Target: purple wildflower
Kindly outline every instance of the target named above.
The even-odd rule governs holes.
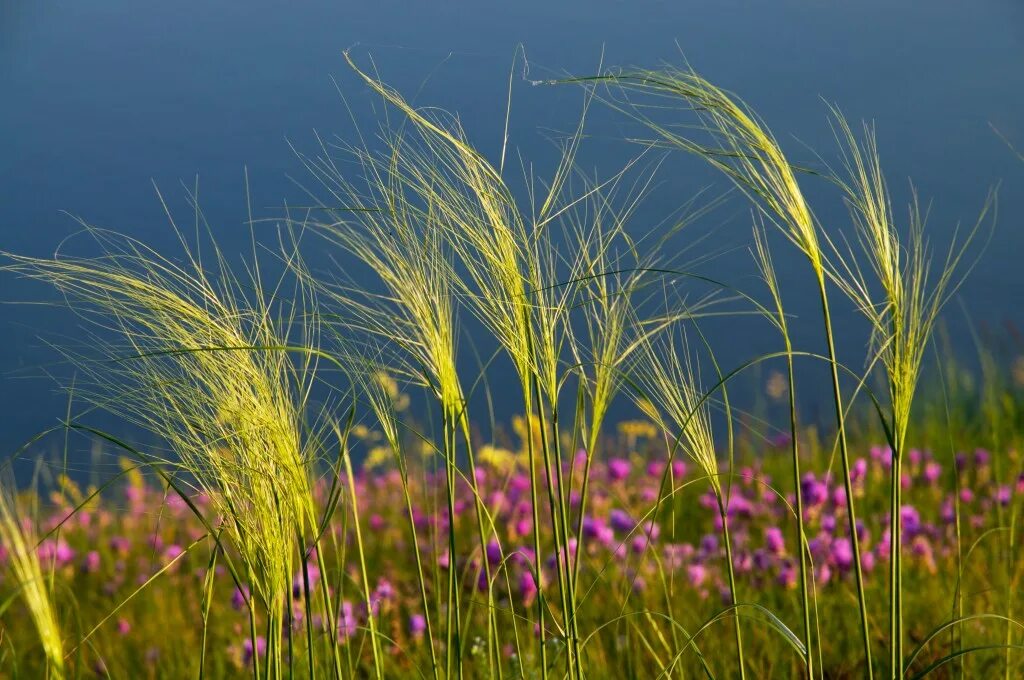
[[[609,478],[613,481],[620,481],[627,478],[629,476],[631,466],[627,460],[620,458],[612,458],[607,465]]]
[[[769,552],[776,555],[781,555],[785,553],[785,539],[781,528],[773,526],[767,527],[764,531],[765,544]]]
[[[418,639],[423,637],[427,627],[426,618],[421,614],[412,614],[409,619],[409,634]]]
[[[245,664],[247,665],[251,663],[254,657],[254,650],[252,638],[246,638],[243,643],[243,659]],[[266,652],[266,639],[262,636],[257,636],[255,650],[257,656],[261,658],[265,656]]]

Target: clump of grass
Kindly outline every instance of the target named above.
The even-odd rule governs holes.
[[[641,353],[632,372],[635,377],[638,405],[658,425],[667,438],[668,458],[666,462],[666,475],[670,471],[676,452],[680,450],[694,461],[706,478],[714,493],[721,521],[730,600],[729,604],[734,607],[738,605],[728,507],[728,491],[723,485],[712,426],[710,401],[700,386],[699,376],[686,346],[679,347],[671,327],[659,340],[647,338],[643,341]],[[738,611],[734,611],[734,632],[736,644],[737,664],[742,677],[746,672],[742,637]],[[726,418],[731,421],[732,415],[726,406]],[[730,447],[732,425],[730,421]]]
[[[364,332],[399,356],[398,364],[405,375],[427,386],[442,407],[449,521],[448,549],[453,560],[458,553],[454,531],[456,489],[459,479],[457,437],[463,436],[470,468],[467,478],[470,487],[477,485],[466,401],[457,366],[456,278],[452,266],[453,257],[443,225],[458,197],[452,192],[423,190],[430,180],[423,174],[435,171],[436,158],[428,140],[416,147],[410,137],[384,130],[384,152],[377,154],[366,148],[352,147],[345,149],[361,170],[359,185],[338,171],[327,150],[318,158],[303,157],[307,167],[336,202],[353,208],[323,210],[329,219],[315,218],[308,223],[368,267],[384,286],[385,294],[370,293],[350,285],[316,285],[339,312],[337,322],[328,323],[341,346],[352,345],[354,330]],[[455,568],[448,571],[448,597],[446,635],[447,673],[460,672],[463,648],[460,594]],[[479,495],[474,493],[480,555],[484,555],[488,541],[494,533]],[[501,674],[496,643],[497,623],[495,602],[486,602],[489,615],[488,648],[494,674]],[[371,404],[383,425],[389,420],[378,395],[369,394]],[[378,91],[398,97],[382,85],[360,72]],[[483,558],[484,578],[491,582],[491,565]],[[397,455],[403,450],[391,441]]]
[[[863,648],[869,677],[873,675],[868,613],[852,489],[844,410],[827,289],[826,259],[819,240],[817,224],[800,187],[794,168],[773,136],[755,114],[738,99],[693,71],[668,66],[659,71],[639,70],[574,80],[585,84],[604,83],[653,96],[659,106],[666,100],[681,103],[698,118],[699,124],[694,132],[709,135],[712,141],[707,143],[695,141],[678,127],[664,125],[649,115],[643,104],[612,103],[639,120],[658,135],[656,145],[679,149],[698,155],[722,171],[761,208],[764,214],[799,250],[808,260],[817,285],[831,369],[834,411],[847,503],[848,530],[852,542]]]
[[[953,242],[937,274],[932,271],[932,261],[924,233],[926,220],[916,200],[910,205],[906,238],[902,238],[893,217],[888,190],[882,170],[874,130],[866,124],[860,142],[843,116],[834,110],[838,136],[843,145],[843,159],[847,177],[835,177],[848,200],[861,252],[838,253],[839,269],[833,278],[870,321],[873,350],[885,373],[889,399],[884,425],[892,454],[890,505],[891,526],[890,547],[890,661],[892,677],[901,676],[903,660],[902,553],[902,467],[914,399],[927,347],[942,308],[959,287],[965,273],[961,265],[993,202],[991,194],[981,215],[962,243]]]
[[[13,256],[9,270],[53,284],[80,315],[97,325],[103,333],[116,332],[118,342],[100,334],[94,339],[99,358],[68,352],[81,374],[76,394],[158,435],[177,459],[169,461],[210,496],[244,565],[242,574],[267,612],[268,673],[281,675],[283,619],[289,598],[298,537],[314,537],[317,520],[310,471],[317,451],[304,436],[304,412],[314,361],[308,351],[298,367],[290,360],[286,332],[290,318],[275,318],[256,270],[251,281],[258,293],[254,300],[244,297],[242,284],[230,275],[220,253],[214,253],[222,276],[219,284],[209,277],[198,258],[180,266],[132,240],[90,228],[105,254],[92,259],[60,256],[48,259]]]
[[[539,421],[540,443],[556,555],[568,555],[569,531],[568,493],[561,475],[558,399],[562,374],[562,358],[568,335],[568,307],[572,288],[560,285],[557,272],[561,263],[551,235],[553,224],[568,207],[560,194],[571,172],[575,151],[581,137],[579,128],[567,144],[545,197],[531,216],[522,211],[502,176],[502,168],[493,165],[469,143],[458,122],[435,111],[422,111],[408,104],[400,94],[364,72],[346,55],[351,66],[375,92],[404,114],[418,132],[423,143],[422,152],[396,148],[386,178],[413,193],[426,224],[427,239],[442,235],[460,266],[456,284],[470,311],[482,321],[509,357],[520,380],[528,431],[533,432],[535,419]],[[558,559],[557,580],[567,640],[566,667],[570,677],[578,677],[579,641],[568,626],[575,608],[568,559]],[[541,559],[541,525],[535,441],[527,439],[534,524],[534,552]],[[542,591],[536,601],[539,626],[538,654],[542,670],[547,668],[546,626],[547,606]],[[467,419],[463,406],[456,422],[463,433],[473,466]],[[535,565],[535,581],[541,588],[540,565]]]
[[[94,329],[91,353],[66,350],[81,374],[74,393],[159,435],[170,450],[166,459],[148,458],[207,530],[194,543],[216,536],[203,585],[201,677],[208,647],[222,657],[206,627],[218,624],[214,592],[222,563],[236,586],[248,583],[249,654],[235,646],[235,667],[276,678],[295,673],[291,632],[302,627],[292,599],[304,598],[309,676],[323,667],[316,655],[326,647],[336,678],[343,675],[339,648],[365,616],[371,649],[347,645],[348,675],[389,673],[429,662],[434,680],[479,673],[580,677],[614,671],[674,675],[691,649],[705,674],[712,658],[724,659],[738,675],[800,668],[754,627],[741,628],[740,611],[778,633],[799,656],[808,677],[846,672],[852,645],[818,630],[816,664],[811,623],[819,614],[807,532],[822,531],[822,583],[853,573],[860,613],[855,624],[844,588],[821,605],[838,627],[858,625],[868,674],[873,673],[861,554],[827,284],[837,285],[866,314],[874,334],[870,366],[882,365],[889,388],[889,412],[876,402],[892,453],[889,610],[892,677],[922,658],[934,668],[981,648],[923,652],[947,628],[964,633],[963,594],[956,581],[960,618],[941,625],[908,657],[904,654],[900,476],[925,349],[943,305],[957,289],[976,228],[948,255],[933,279],[921,211],[913,205],[909,240],[897,233],[872,133],[861,146],[842,117],[837,119],[848,177],[835,177],[852,210],[862,251],[843,253],[815,220],[792,166],[767,128],[741,101],[689,70],[639,71],[592,79],[688,106],[712,142],[701,142],[656,121],[645,104],[611,101],[656,131],[654,145],[697,153],[732,178],[810,263],[821,304],[843,474],[841,489],[826,475],[805,508],[801,457],[823,452],[798,429],[794,373],[795,350],[765,233],[755,229],[753,255],[774,303],[768,310],[742,294],[781,334],[785,349],[722,372],[708,338],[694,325],[718,380],[708,393],[679,322],[693,319],[710,297],[663,314],[638,294],[661,275],[682,276],[661,253],[674,227],[652,246],[625,226],[636,204],[613,209],[622,172],[601,183],[584,176],[575,163],[591,93],[542,197],[530,176],[524,203],[505,180],[504,159],[493,165],[472,145],[456,117],[412,104],[349,60],[361,80],[403,115],[403,125],[381,133],[382,151],[346,145],[348,166],[338,166],[328,153],[303,161],[330,196],[296,224],[316,231],[373,271],[383,292],[353,280],[319,281],[299,256],[296,243],[282,249],[283,268],[295,276],[294,290],[265,283],[255,260],[247,280],[235,278],[219,251],[174,262],[130,239],[89,228],[104,250],[99,258],[12,258],[7,269],[54,284]],[[467,403],[474,390],[458,371],[461,310],[476,316],[513,364],[523,397],[525,458],[491,447],[478,468]],[[748,367],[783,356],[787,359],[790,455],[775,462],[760,442],[736,484],[736,423],[725,384]],[[0,495],[0,534],[39,634],[52,678],[62,674],[63,647],[43,569],[9,496]],[[398,469],[375,478],[357,468],[349,444],[358,403],[343,428],[332,413],[310,419],[310,395],[320,359],[344,373],[355,401],[366,403],[382,433],[361,430]],[[650,448],[640,452],[634,435],[589,502],[591,475],[612,403],[626,385],[650,422],[641,423]],[[434,442],[397,412],[398,381],[421,388],[441,407],[443,442]],[[803,645],[768,605],[786,606],[795,568],[779,523],[795,511]],[[373,590],[370,574],[402,569],[384,544],[408,533],[416,588],[380,580]],[[444,457],[443,480],[423,469],[423,488],[417,490],[405,431]],[[707,482],[711,490],[700,498],[721,533],[688,543],[707,527],[675,498],[687,485]],[[448,562],[437,545],[432,579],[421,561],[418,530],[445,526]],[[921,573],[935,572],[952,531],[916,543]],[[947,501],[927,452],[916,463],[934,515]],[[1013,501],[1010,486],[996,486],[978,462],[982,508]],[[80,640],[79,647],[144,588],[174,577],[180,552]],[[311,553],[316,552],[326,642],[315,643]],[[317,491],[318,462],[335,439],[339,454],[326,498]],[[189,485],[206,493],[221,524],[216,530],[179,487]],[[719,389],[728,431],[726,456],[716,447],[713,412]],[[103,557],[96,550],[76,570],[68,556],[63,579],[98,574]],[[680,451],[697,465],[699,476],[677,485],[675,457]],[[520,655],[522,625],[538,638],[534,668]],[[726,607],[702,621],[697,604],[718,589]],[[767,472],[792,474],[795,510]],[[571,427],[564,431],[565,393],[574,380],[577,390]],[[446,499],[421,515],[413,495],[434,498],[431,483]],[[836,528],[828,503],[845,505],[849,532]],[[1006,673],[1010,673],[1011,616],[975,615],[1007,624]],[[739,602],[738,586],[763,588],[761,602]],[[731,616],[732,634],[712,641],[708,629]],[[859,466],[865,478],[887,475],[882,459]],[[356,585],[365,613],[343,599],[348,582]],[[516,613],[516,596],[536,606],[533,620]],[[884,506],[863,495],[862,508],[884,519]],[[655,545],[665,515],[672,524],[671,541]],[[591,595],[621,585],[610,606]],[[959,578],[968,559],[959,553],[959,505],[955,506]],[[336,543],[330,559],[320,542],[325,535]],[[84,519],[80,540],[97,540]],[[692,590],[675,589],[673,579],[686,577]],[[332,602],[327,559],[336,567]],[[554,574],[558,604],[543,576]],[[483,639],[472,632],[487,625],[485,668]],[[776,570],[777,593],[764,577]],[[326,330],[332,351],[319,349]],[[335,514],[343,495],[352,506]],[[171,483],[168,467],[186,481]],[[522,576],[516,593],[509,572]]]
[[[51,582],[46,578],[38,556],[33,538],[26,530],[27,523],[18,511],[16,499],[6,483],[0,491],[0,543],[6,550],[6,559],[18,593],[25,604],[30,619],[36,630],[46,663],[46,678],[53,680],[63,680],[65,673],[64,651],[61,631],[50,588]]]
[[[814,656],[812,651],[811,602],[813,587],[809,577],[809,556],[805,546],[807,533],[803,498],[794,368],[794,356],[788,322],[784,309],[774,265],[764,231],[754,228],[754,249],[755,259],[774,303],[774,313],[768,316],[780,333],[785,345],[787,369],[786,376],[789,400],[790,427],[789,431],[796,519],[796,543],[799,554],[799,583],[803,632],[807,653],[806,673],[809,678],[814,678]]]

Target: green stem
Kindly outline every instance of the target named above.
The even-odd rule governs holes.
[[[535,556],[533,566],[533,577],[535,581],[537,614],[539,630],[538,636],[539,656],[541,667],[541,677],[547,677],[547,652],[545,642],[545,617],[543,597],[543,587],[541,577],[541,553],[538,487],[536,467],[535,444],[533,436],[533,425],[534,419],[531,392],[528,386],[524,381],[523,393],[526,416],[526,439],[530,477],[531,504],[533,525],[533,539]]]
[[[853,550],[855,578],[861,622],[862,641],[865,655],[865,667],[869,680],[873,679],[873,671],[868,616],[859,541],[856,524],[856,519],[843,407],[834,342],[832,325],[824,275],[818,268],[817,275],[831,370],[833,395],[846,500],[849,533]]]
[[[375,674],[378,680],[382,680],[383,676],[380,643],[376,625],[376,618],[372,609],[372,600],[361,530],[354,476],[350,457],[347,450],[342,452],[352,505],[353,522],[363,584],[363,593],[366,604],[368,624],[371,637],[371,648],[374,662]]]
[[[316,549],[318,566],[321,575],[320,582],[328,629],[333,632],[327,636],[331,649],[335,672],[335,680],[341,680],[343,674],[338,640],[335,614],[330,599],[330,590],[328,580],[328,574],[322,548],[318,540],[315,549]]]
[[[573,574],[576,552],[569,549],[570,534],[569,529],[569,496],[563,479],[561,441],[559,433],[559,419],[557,406],[552,403],[552,434],[554,446],[555,467],[561,529],[564,544],[562,553],[564,565],[567,607],[566,614],[566,633],[569,652],[567,656],[575,665],[575,678],[582,679],[582,669],[580,665],[578,631]]]
[[[730,605],[734,606],[738,603],[729,524],[727,510],[720,491],[718,497],[718,503],[723,525],[723,535],[731,600]],[[738,612],[734,608],[733,612],[734,624],[734,633],[737,649],[738,661],[741,679],[746,679],[746,672],[741,629]]]
[[[784,325],[783,331],[787,352],[787,364],[789,388],[790,429],[797,523],[797,548],[799,556],[800,582],[802,617],[807,658],[806,663],[806,677],[810,680],[814,677],[812,646],[807,558],[804,542],[806,534],[803,505],[801,470],[799,455],[794,369],[791,341]],[[784,324],[785,319],[781,317]]]
[[[492,665],[491,676],[501,680],[503,676],[498,635],[497,608],[493,600],[491,584],[492,575],[487,553],[487,545],[489,533],[485,529],[484,519],[486,514],[479,490],[477,478],[477,471],[471,438],[468,418],[464,408],[459,419],[466,446],[470,481],[474,501],[483,570],[487,585],[488,649],[489,661]]]
[[[410,536],[415,559],[415,563],[423,610],[426,627],[426,638],[429,646],[432,674],[434,680],[439,680],[439,670],[435,647],[426,587],[415,523],[407,478],[404,473],[402,476]]]
[[[567,577],[568,573],[567,540],[562,531],[564,523],[560,521],[560,503],[557,499],[557,483],[552,477],[551,471],[552,465],[551,446],[546,418],[545,419],[540,392],[539,381],[535,376],[533,381],[540,421],[540,433],[549,507],[553,530],[556,561],[556,570],[563,615],[563,623],[568,638],[570,610],[569,606]],[[572,647],[566,644],[566,656],[567,674],[570,679],[575,677],[575,666]],[[556,460],[555,465],[557,470],[559,464]]]
[[[254,680],[260,680],[260,672],[258,656],[255,651],[258,649],[257,642],[256,616],[253,598],[252,586],[250,584],[250,593],[247,598],[247,604],[249,611],[249,616],[250,636],[253,652],[253,674]],[[252,583],[251,570],[250,571],[250,583]]]
[[[901,518],[901,462],[899,451],[894,450],[892,458],[890,525],[890,655],[891,676],[893,679],[901,677],[902,671],[901,554],[902,523]]]
[[[303,602],[304,606],[307,649],[307,659],[309,676],[311,680],[315,680],[316,675],[315,671],[314,654],[313,631],[311,617],[312,613],[311,602],[311,592],[309,576],[308,562],[305,551],[305,541],[300,532],[299,538],[302,549],[301,557],[302,561],[303,593]]]

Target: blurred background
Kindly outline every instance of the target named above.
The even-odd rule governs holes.
[[[353,140],[357,126],[372,138],[383,109],[342,60],[344,49],[415,103],[456,111],[472,142],[494,159],[501,150],[509,73],[513,73],[509,174],[520,174],[520,160],[542,179],[553,171],[559,137],[575,129],[584,93],[579,88],[531,85],[531,81],[566,75],[589,75],[604,67],[689,63],[708,79],[740,95],[764,118],[793,160],[814,168],[837,158],[825,102],[837,104],[851,120],[873,120],[898,217],[913,185],[930,211],[931,239],[940,251],[958,223],[973,224],[991,187],[1001,184],[997,227],[988,250],[946,316],[951,341],[965,353],[972,347],[971,330],[1019,323],[1024,295],[1024,163],[1006,142],[1024,150],[1024,6],[1016,0],[862,0],[845,3],[787,0],[772,2],[562,2],[468,3],[219,1],[160,3],[96,0],[92,2],[8,0],[0,5],[0,251],[36,255],[78,251],[69,237],[81,228],[74,218],[139,238],[171,258],[182,251],[153,186],[159,187],[173,215],[189,226],[193,217],[183,188],[194,189],[219,245],[232,258],[250,253],[245,173],[257,218],[281,216],[281,206],[310,203],[301,186],[313,184],[292,149],[315,154],[318,137]],[[0,451],[8,452],[64,415],[68,402],[56,384],[68,376],[48,342],[80,337],[79,320],[65,310],[30,303],[55,301],[52,290],[0,274]],[[751,207],[736,195],[677,237],[680,249],[704,236],[692,256],[713,254],[702,270],[760,296],[748,253]],[[638,234],[647,231],[703,188],[709,200],[729,190],[729,184],[697,161],[671,156],[658,173],[659,182],[634,218]],[[620,139],[630,131],[620,114],[594,106],[580,164],[608,177],[638,150]],[[810,279],[799,255],[776,238],[775,254],[790,312],[813,319],[797,325],[799,346],[816,351],[821,341],[813,291],[802,289]],[[728,321],[708,325],[725,367],[779,347],[768,327]],[[838,195],[822,181],[807,180],[806,191],[825,228],[845,229],[849,222]],[[840,306],[837,321],[839,352],[859,368],[866,336],[853,310]],[[520,402],[508,368],[499,364],[489,376],[498,420],[508,419]],[[256,240],[275,241],[273,220],[255,224]],[[811,392],[801,395],[803,409],[814,417],[818,398]],[[327,268],[332,265],[313,247],[312,265]],[[467,371],[476,361],[466,349]],[[623,404],[618,417],[633,413]]]

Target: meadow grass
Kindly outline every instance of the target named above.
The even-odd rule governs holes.
[[[800,185],[804,178],[760,119],[741,101],[690,70],[620,71],[582,79],[582,112],[545,181],[527,174],[522,198],[505,170],[507,131],[496,163],[476,149],[456,115],[416,106],[345,53],[356,76],[389,110],[377,132],[301,154],[314,207],[286,212],[273,253],[274,276],[255,251],[239,277],[219,249],[185,244],[182,259],[164,257],[137,241],[85,226],[102,253],[92,257],[7,255],[4,270],[53,284],[89,331],[88,342],[59,348],[76,373],[71,394],[86,410],[63,421],[64,430],[87,434],[123,461],[121,475],[83,493],[67,475],[52,497],[0,495],[5,633],[0,661],[12,677],[147,676],[151,677],[520,677],[857,676],[1018,671],[1019,624],[1013,616],[1019,461],[1021,377],[1006,380],[984,353],[979,384],[946,352],[930,400],[915,400],[940,313],[969,270],[986,213],[933,269],[922,212],[912,205],[907,230],[897,228],[871,129],[860,138],[834,110],[842,172],[819,172],[850,207],[852,232],[817,222]],[[694,153],[724,172],[756,206],[751,253],[763,290],[741,291],[679,263],[689,247],[669,249],[706,210],[681,201],[682,217],[651,231],[633,223],[661,165],[646,158],[666,148]],[[827,354],[795,347],[765,223],[773,224],[810,264]],[[656,133],[625,165],[601,178],[579,168],[587,114],[598,101]],[[723,367],[704,319],[744,313],[778,336],[780,349]],[[478,404],[498,360],[510,366],[523,408],[513,436],[478,431]],[[800,423],[796,358],[827,364],[833,434]],[[867,320],[873,343],[865,356],[838,357],[829,304],[833,289],[849,298]],[[92,409],[106,410],[153,435],[160,448],[135,445],[87,424]],[[748,375],[772,369],[765,414],[735,403]],[[462,369],[462,314],[474,319],[473,351],[493,354],[471,374]],[[310,241],[339,253],[330,267],[313,266],[302,256]],[[633,402],[639,418],[609,426],[613,403]],[[28,613],[34,633],[9,625],[20,610]],[[41,505],[35,524],[19,521],[21,509]],[[834,448],[842,461],[838,481],[829,472]],[[196,238],[205,225],[195,205]]]

